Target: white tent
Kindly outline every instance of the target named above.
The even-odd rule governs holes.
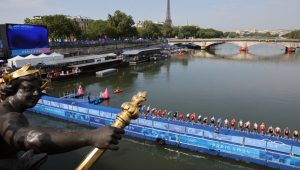
[[[53,52],[55,53],[50,54],[50,56],[52,56],[54,61],[59,59],[63,59],[64,57],[64,56],[60,54]]]
[[[39,56],[35,56],[31,54],[32,55],[27,56],[26,59],[29,59],[32,66],[35,65],[39,64],[37,63],[42,63],[43,62],[41,58]]]
[[[44,54],[41,54],[37,57],[41,58],[42,62],[53,61],[53,56],[49,55],[47,55],[43,53]]]
[[[27,64],[32,62],[30,60],[30,59],[23,58],[21,59],[15,60],[15,64],[14,62],[15,67],[22,67]]]

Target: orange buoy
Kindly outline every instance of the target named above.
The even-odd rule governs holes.
[[[118,68],[117,71],[118,73]]]

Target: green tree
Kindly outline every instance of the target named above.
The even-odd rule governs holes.
[[[152,21],[146,20],[143,23],[143,29],[144,29],[143,33],[143,37],[146,38],[157,38],[161,35],[161,31],[158,25],[153,23]]]
[[[183,33],[179,33],[178,35],[178,39],[183,39],[184,38],[184,34]]]
[[[179,33],[185,34],[184,35],[184,37],[187,38],[196,36],[197,33],[200,29],[198,27],[192,26],[184,26],[179,29]]]
[[[104,38],[105,34],[106,35],[110,38],[118,38],[117,28],[110,25],[108,25],[107,21],[99,20],[94,20],[90,21],[88,26],[87,29],[87,34],[89,39],[94,40],[101,38]]]
[[[109,25],[116,28],[117,32],[117,36],[120,38],[131,37],[137,35],[137,31],[136,27],[134,27],[133,28],[134,22],[131,15],[127,15],[124,13],[118,10],[116,10],[114,14],[115,15],[112,15],[108,14],[108,18],[107,21],[108,25]]]
[[[164,24],[161,30],[162,34],[163,37],[167,38],[171,38],[172,36],[173,29],[172,28],[170,24],[168,23],[164,23]]]
[[[173,37],[178,36],[179,32],[179,27],[173,27],[172,36]]]
[[[227,35],[231,38],[233,38],[237,37],[237,34],[233,32],[231,32]]]

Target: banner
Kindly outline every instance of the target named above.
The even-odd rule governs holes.
[[[138,124],[138,119],[131,119],[131,124]]]
[[[78,107],[78,110],[79,112],[88,114],[88,108]]]
[[[291,145],[280,144],[278,143],[268,141],[267,144],[267,149],[278,151],[288,153],[292,152],[291,151]]]
[[[153,123],[153,127],[156,128],[167,130],[168,130],[168,124],[167,123],[163,123],[154,121]]]
[[[105,112],[100,111],[100,117],[107,118],[111,119],[111,113]]]
[[[203,136],[203,130],[199,129],[192,128],[186,127],[186,133],[188,134],[200,136]]]
[[[68,110],[68,108],[69,108],[67,104],[59,103],[61,104],[59,104],[61,109],[65,109]]]
[[[165,139],[167,140],[174,141],[178,142],[178,136],[179,136],[178,134],[174,134],[164,131],[156,130],[145,128],[143,128],[142,131],[143,134],[147,135],[152,137]]]
[[[78,106],[73,105],[72,109],[73,111],[78,112]]]
[[[300,155],[300,147],[293,146],[292,149],[292,153],[297,154],[295,155]]]
[[[180,126],[171,124],[169,124],[169,130],[172,131],[181,133],[185,133],[185,127],[184,126]]]
[[[100,115],[100,111],[91,109],[89,109],[89,113],[90,115],[99,116]]]
[[[250,138],[245,138],[245,145],[247,145],[257,147],[264,148],[265,150],[266,146],[266,142],[268,141],[254,139]]]
[[[138,119],[139,120],[139,124],[142,125],[146,126],[153,127],[152,122],[152,120]]]
[[[38,103],[41,104],[43,104],[43,100],[41,99],[39,99]]]
[[[92,117],[90,117],[90,121],[91,123],[102,124],[100,122],[100,118]]]
[[[55,102],[51,101],[50,104],[51,102],[51,106],[56,107],[60,108],[59,107],[59,106],[58,102]]]
[[[90,122],[90,117],[88,115],[82,114],[71,112],[66,112],[66,116],[72,118],[88,122]]]
[[[112,119],[115,120],[117,115],[117,114],[112,113]]]
[[[50,106],[50,101],[46,100],[43,100],[43,104],[46,105]]]

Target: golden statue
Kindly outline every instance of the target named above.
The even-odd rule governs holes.
[[[132,119],[136,119],[138,118],[140,113],[139,108],[143,106],[143,105],[146,100],[147,93],[145,92],[139,92],[138,94],[133,96],[131,102],[127,102],[122,104],[121,108],[122,112],[118,114],[115,120],[111,126],[118,128],[122,128],[123,129],[130,124],[130,120]],[[94,148],[84,159],[76,169],[77,170],[89,170],[98,159],[103,155],[106,150],[107,149],[102,149]]]

